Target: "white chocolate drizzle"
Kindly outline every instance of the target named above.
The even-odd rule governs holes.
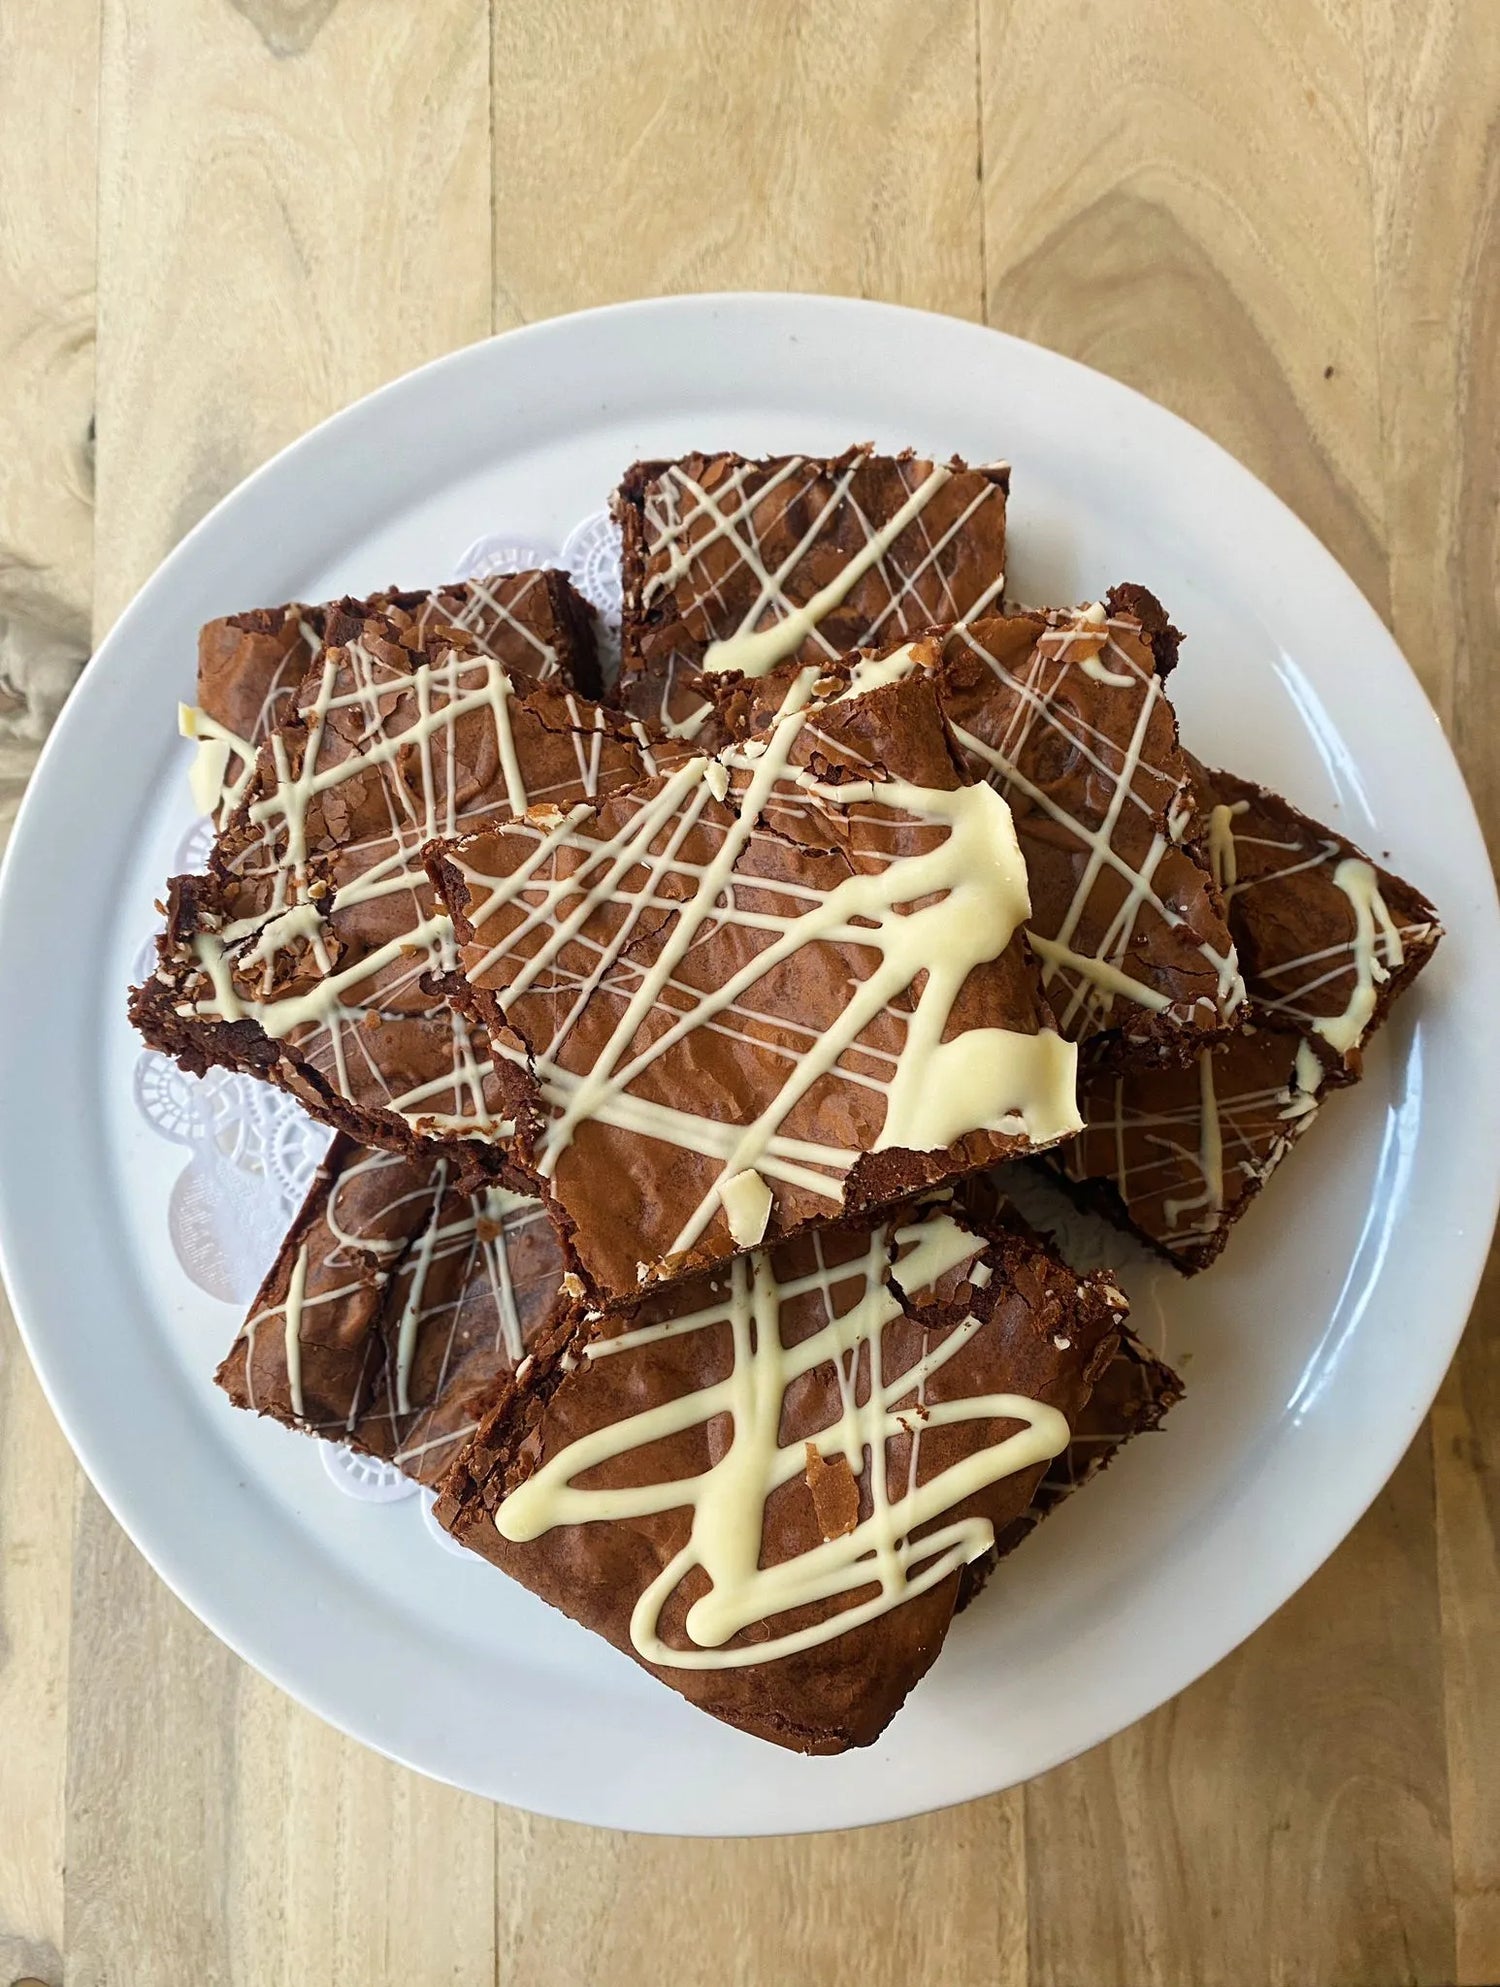
[[[245,918],[201,925],[192,942],[198,985],[185,958],[171,968],[185,993],[177,1012],[206,1020],[254,1020],[273,1041],[285,1041],[343,1098],[395,1116],[432,1137],[507,1137],[513,1127],[491,1104],[495,1058],[468,1022],[426,989],[457,964],[451,924],[437,903],[421,860],[424,845],[549,798],[597,791],[606,722],[603,712],[568,694],[551,691],[573,723],[571,760],[558,787],[536,791],[519,760],[511,714],[515,690],[505,664],[491,652],[442,649],[408,667],[357,642],[323,651],[302,692],[303,748],[295,762],[279,729],[244,796],[242,827],[248,844],[232,860],[233,880],[250,886],[260,907]],[[420,1017],[432,1052],[447,1042],[447,1068],[416,1086],[391,1079],[408,1064],[404,1033]],[[343,793],[368,798],[378,794],[381,821],[372,838],[358,844],[336,834]],[[362,913],[379,905],[396,930],[384,943],[370,943]],[[512,639],[553,653],[514,612],[506,624]],[[320,851],[308,850],[308,816],[317,804],[326,836]],[[476,801],[473,768],[488,752],[496,771]],[[380,1030],[389,1023],[398,1029],[393,1055],[383,1053]],[[508,612],[498,598],[483,594],[492,618]]]
[[[1335,868],[1333,881],[1348,897],[1356,919],[1353,943],[1354,983],[1345,1011],[1335,1018],[1321,1017],[1312,1025],[1338,1054],[1345,1054],[1362,1040],[1377,1005],[1377,988],[1404,964],[1405,955],[1401,936],[1384,902],[1373,866],[1365,860],[1346,858]]]
[[[498,656],[524,654],[528,681],[541,684],[557,674],[561,665],[555,648],[530,626],[523,606],[541,578],[534,572],[472,580],[406,599],[384,593],[364,601],[282,609],[282,639],[295,621],[296,634],[269,675],[252,659],[241,666],[246,675],[262,677],[262,697],[247,736],[242,737],[210,711],[182,707],[188,721],[182,732],[202,741],[190,779],[199,809],[222,825],[251,782],[257,745],[288,712],[304,675],[322,655],[328,618],[335,608],[381,617],[391,613],[414,640],[426,642],[438,628],[459,628],[475,651]],[[243,640],[254,645],[256,633],[241,629]],[[277,637],[264,630],[259,638],[273,644]]]
[[[739,461],[718,480],[690,474],[684,462],[669,464],[646,495],[645,532],[653,566],[641,589],[646,608],[697,570],[708,554],[745,568],[756,589],[747,611],[705,649],[701,667],[758,676],[812,644],[830,659],[844,649],[880,646],[936,624],[959,622],[988,610],[1004,591],[1004,571],[980,575],[960,593],[954,590],[954,566],[980,511],[1005,501],[1002,483],[981,472],[961,472],[941,463],[902,461],[898,466],[907,497],[887,518],[871,518],[859,504],[858,477],[870,454],[861,450],[837,467],[794,455],[767,471],[753,462]],[[820,627],[871,571],[879,573],[881,606],[837,646]],[[801,569],[812,555],[858,531],[860,542],[830,579],[809,594]],[[701,575],[692,609],[714,627],[724,628],[724,579],[711,561]],[[935,536],[926,523],[932,499],[961,473],[975,478],[972,492]],[[806,511],[808,523],[773,569],[763,544],[771,526]],[[675,656],[664,671],[663,716],[674,696]],[[687,717],[701,724],[706,706]]]
[[[192,705],[178,704],[179,735],[194,741],[197,747],[189,772],[189,788],[198,813],[222,822],[237,805],[254,771],[255,746]],[[231,761],[236,769],[230,776]]]
[[[919,516],[930,498],[950,479],[951,471],[939,463],[887,522],[871,533],[864,544],[839,571],[802,606],[791,607],[781,590],[786,568],[772,576],[760,566],[761,592],[733,636],[710,644],[704,658],[704,668],[713,671],[734,671],[757,678],[795,654],[824,618],[840,606],[859,579],[882,558],[902,532]],[[768,627],[760,622],[774,600],[780,600],[786,611]],[[792,556],[793,562],[806,549],[807,538]]]
[[[305,1418],[305,1405],[302,1384],[301,1361],[301,1335],[303,1320],[308,1259],[308,1248],[304,1243],[299,1249],[294,1262],[285,1303],[284,1349],[290,1402],[294,1415],[299,1419]]]
[[[533,987],[548,994],[553,1036],[528,1035],[534,1066],[551,1111],[532,1161],[550,1179],[579,1124],[589,1118],[712,1158],[720,1170],[666,1253],[690,1250],[722,1203],[725,1183],[751,1169],[772,1187],[789,1182],[841,1206],[844,1178],[858,1155],[782,1130],[793,1109],[818,1080],[835,1076],[884,1094],[883,1123],[871,1149],[942,1150],[970,1131],[1000,1132],[1042,1147],[1076,1131],[1076,1049],[1053,1032],[975,1026],[944,1039],[954,1004],[972,972],[1003,954],[1029,910],[1024,868],[1006,804],[985,784],[931,790],[886,777],[827,786],[789,763],[817,670],[801,671],[771,732],[712,759],[690,758],[643,796],[614,834],[600,835],[596,809],[580,805],[556,820],[529,815],[498,831],[519,862],[499,877],[479,869],[470,843],[449,854],[469,890],[464,970],[471,984],[488,987],[506,1019]],[[734,1124],[660,1102],[662,1061],[699,1028],[744,1038],[787,1061],[786,1076],[751,1124]],[[794,823],[810,797],[843,842],[863,827],[895,831],[903,821],[929,829],[913,852],[853,870],[831,888],[742,866],[754,842]],[[800,1041],[782,1020],[770,1038],[755,1005],[756,986],[806,947],[855,948],[870,964],[835,1023]],[[707,990],[678,974],[695,947],[727,925],[754,942],[746,964]],[[568,1065],[569,1040],[580,1015],[600,991],[622,995],[620,1018],[586,1070]],[[885,1070],[860,1042],[877,1017],[902,1012],[905,1043]],[[671,927],[643,959],[631,950],[646,913],[669,911]],[[709,860],[693,860],[682,851],[696,831],[715,848]],[[487,935],[503,911],[502,936]]]
[[[771,1192],[759,1174],[751,1168],[723,1180],[719,1192],[732,1238],[740,1248],[749,1248],[758,1245],[764,1237],[773,1203]]]
[[[1234,829],[1230,823],[1252,809],[1244,799],[1211,810],[1208,845],[1226,902],[1232,907],[1253,894],[1271,891],[1295,878],[1321,872],[1347,902],[1352,915],[1352,934],[1295,956],[1275,956],[1263,943],[1256,961],[1255,1008],[1304,1033],[1318,1035],[1337,1056],[1346,1057],[1361,1045],[1374,1017],[1380,987],[1405,964],[1409,948],[1427,945],[1435,936],[1433,925],[1422,921],[1398,923],[1386,903],[1373,865],[1310,821],[1301,840],[1284,840]],[[1332,1016],[1323,1011],[1336,998],[1344,1003]],[[1338,922],[1328,913],[1327,930],[1332,934]]]
[[[1200,1218],[1191,1225],[1193,1231],[1213,1232],[1224,1210],[1224,1166],[1223,1137],[1215,1079],[1213,1055],[1205,1050],[1198,1055],[1199,1094],[1200,1098],[1197,1165],[1201,1186],[1199,1192],[1187,1197],[1169,1197],[1164,1204],[1166,1217],[1172,1232],[1181,1232],[1183,1215],[1194,1214]]]
[[[662,1667],[703,1670],[764,1664],[822,1644],[938,1585],[994,1544],[993,1525],[980,1515],[950,1516],[955,1507],[1006,1476],[1048,1461],[1066,1446],[1070,1433],[1064,1416],[1043,1402],[1010,1393],[931,1401],[927,1387],[982,1326],[972,1314],[927,1344],[915,1363],[894,1374],[884,1368],[883,1333],[905,1308],[892,1277],[892,1242],[902,1288],[919,1292],[981,1254],[985,1244],[945,1212],[932,1212],[904,1228],[876,1227],[864,1258],[829,1266],[820,1247],[811,1273],[779,1284],[770,1250],[735,1258],[727,1267],[723,1294],[693,1314],[589,1342],[587,1359],[618,1358],[669,1336],[728,1329],[733,1365],[724,1380],[644,1409],[565,1445],[499,1503],[493,1522],[503,1538],[521,1544],[560,1526],[616,1522],[684,1508],[691,1513],[688,1539],[638,1597],[630,1618],[631,1643],[643,1660]],[[767,1505],[773,1495],[805,1472],[809,1452],[842,1460],[863,1484],[869,1512],[849,1529],[787,1559],[762,1565]],[[590,1471],[717,1418],[729,1434],[711,1467],[689,1477],[628,1487],[587,1485]],[[831,1364],[838,1379],[840,1416],[810,1437],[780,1441],[784,1397],[799,1378]],[[996,1424],[966,1455],[923,1480],[918,1461],[924,1427]],[[687,1648],[662,1638],[661,1614],[684,1580],[701,1568],[709,1587],[686,1612]],[[821,1300],[825,1325],[790,1346],[783,1342],[782,1307],[811,1293]],[[865,1594],[809,1625],[737,1645],[741,1632],[799,1610]],[[887,1446],[897,1440],[910,1445],[906,1472],[892,1476]],[[858,1278],[859,1294],[836,1315],[834,1291]],[[855,1380],[866,1360],[864,1398]]]
[[[1304,1039],[1298,1045],[1294,1067],[1294,1074],[1281,1115],[1283,1119],[1299,1119],[1310,1115],[1318,1109],[1319,1096],[1326,1074],[1323,1063],[1310,1043]]]
[[[284,716],[303,677],[323,646],[324,608],[301,609],[293,605],[283,610],[282,631],[284,637],[294,616],[297,631],[268,675],[262,664],[254,673],[261,678],[261,699],[247,734],[242,735],[209,710],[188,706],[179,706],[181,735],[200,741],[188,779],[197,808],[222,827],[240,801],[254,776],[257,748],[262,738]],[[248,641],[256,638],[243,631]]]
[[[1329,1070],[1361,1044],[1374,1018],[1380,986],[1410,958],[1410,948],[1433,943],[1437,930],[1429,921],[1397,921],[1386,904],[1377,870],[1340,839],[1301,816],[1271,833],[1260,808],[1275,820],[1280,803],[1241,798],[1211,806],[1206,838],[1212,876],[1229,908],[1230,922],[1253,952],[1255,1009],[1273,1019],[1198,1064],[1197,1096],[1189,1098],[1182,1071],[1156,1070],[1094,1080],[1084,1099],[1090,1129],[1059,1161],[1070,1177],[1111,1180],[1134,1224],[1163,1248],[1191,1256],[1219,1232],[1254,1187],[1265,1181],[1319,1111]],[[1314,935],[1313,949],[1294,958],[1288,934],[1302,929]],[[1233,791],[1229,775],[1208,775],[1208,786]]]
[[[847,664],[847,684],[834,698],[835,703],[850,700],[903,681],[915,671],[924,670],[928,667],[922,644],[906,643],[884,654],[857,652]],[[936,661],[936,649],[929,643],[931,650]]]
[[[963,636],[968,649],[989,666],[1012,708],[998,736],[982,738],[960,721],[954,730],[975,771],[1065,836],[1083,855],[1072,896],[1052,929],[1030,929],[1064,1032],[1078,1040],[1120,1023],[1117,1003],[1165,1014],[1178,1003],[1125,965],[1144,916],[1182,935],[1213,977],[1214,994],[1193,1004],[1202,1012],[1185,1018],[1222,1025],[1245,1001],[1236,948],[1192,941],[1185,922],[1155,887],[1164,857],[1175,851],[1188,815],[1171,775],[1147,762],[1145,745],[1164,692],[1157,670],[1124,647],[1121,635],[1140,636],[1137,622],[1125,617],[1109,618],[1099,603],[1068,616],[1053,616],[1018,667],[1012,668],[985,646],[972,626]],[[1037,731],[1055,731],[1110,798],[1096,824],[1080,820],[1025,771]],[[1067,695],[1069,673],[1075,669],[1106,687],[1129,691],[1137,703],[1124,747],[1111,733],[1091,723]],[[1166,790],[1167,833],[1154,829],[1138,861],[1121,852],[1126,832],[1157,811],[1143,788]],[[1093,941],[1084,946],[1079,935],[1106,878],[1123,889],[1118,904]]]
[[[1216,804],[1210,809],[1207,839],[1211,873],[1216,887],[1228,898],[1234,893],[1238,877],[1238,867],[1233,820],[1248,811],[1249,802],[1241,800],[1230,804]]]
[[[258,1340],[267,1330],[277,1332],[292,1416],[315,1433],[352,1436],[426,1481],[443,1457],[452,1453],[475,1426],[444,1415],[444,1396],[464,1357],[481,1357],[498,1377],[524,1358],[526,1329],[549,1317],[557,1286],[536,1287],[537,1274],[561,1273],[561,1253],[544,1247],[552,1232],[541,1202],[495,1187],[474,1198],[450,1191],[451,1163],[444,1157],[426,1163],[383,1151],[359,1151],[328,1185],[316,1225],[310,1228],[292,1260],[284,1296],[253,1311],[242,1328],[246,1405],[257,1409]],[[343,1403],[323,1399],[313,1410],[305,1397],[303,1347],[335,1328],[342,1307],[363,1300],[375,1307],[360,1369]],[[432,1382],[429,1398],[413,1400],[412,1383],[419,1350]],[[519,1286],[517,1264],[524,1249],[526,1261]]]
[[[1111,687],[1133,689],[1137,680],[1134,672],[1110,669],[1103,660],[1102,646],[1083,655],[1078,665],[1092,680]],[[1078,618],[1080,623],[1102,632],[1110,626],[1107,610],[1102,602],[1095,602],[1080,610]]]

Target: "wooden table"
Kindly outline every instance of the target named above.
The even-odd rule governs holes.
[[[1500,496],[1500,39],[1492,0],[467,0],[9,0],[0,25],[0,725],[40,731],[19,684],[85,652],[186,527],[270,452],[343,403],[433,354],[519,322],[636,292],[755,286],[857,291],[987,320],[1102,366],[1205,426],[1297,508],[1386,615],[1444,718],[1491,828],[1500,828],[1497,501]],[[1429,1425],[1354,1536],[1269,1626],[1184,1696],[1118,1739],[1030,1786],[927,1820],[813,1840],[683,1844],[538,1822],[425,1783],[327,1730],[233,1658],[168,1595],[81,1480],[0,1315],[0,1981],[183,1987],[252,1983],[895,1983],[900,1987],[1483,1983],[1500,1977],[1500,1300],[1494,1278]],[[0,820],[11,816],[35,747],[18,735],[0,745]]]

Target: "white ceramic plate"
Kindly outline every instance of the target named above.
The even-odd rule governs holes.
[[[1495,892],[1470,804],[1430,707],[1377,617],[1325,551],[1275,498],[1209,440],[1123,387],[1052,354],[968,324],[850,300],[741,296],[642,303],[543,324],[453,355],[360,402],[285,452],[230,496],[168,559],[101,647],[51,739],[14,835],[0,900],[0,1228],[15,1309],[49,1396],[93,1483],[165,1580],[232,1647],[327,1719],[425,1772],[548,1814],[640,1829],[743,1834],[873,1822],[976,1796],[1028,1777],[1113,1733],[1189,1683],[1262,1622],[1337,1545],[1392,1470],[1431,1401],[1470,1305],[1497,1204],[1499,1063],[1492,1002],[1500,961]],[[339,1496],[313,1443],[233,1411],[209,1381],[239,1314],[191,1281],[174,1249],[217,1193],[245,1191],[264,1214],[275,1152],[249,1173],[192,1165],[141,1116],[123,994],[190,815],[173,702],[190,694],[198,623],[243,606],[442,579],[484,533],[558,547],[632,459],[698,448],[835,450],[859,438],[1014,463],[1011,590],[1022,598],[1073,602],[1127,577],[1155,588],[1189,637],[1174,684],[1187,740],[1202,754],[1269,782],[1407,873],[1440,905],[1450,936],[1373,1054],[1366,1083],[1334,1103],[1210,1276],[1189,1283],[1133,1259],[1137,1315],[1185,1364],[1191,1392],[1160,1437],[1138,1443],[1007,1563],[878,1747],[829,1762],[797,1759],[719,1727],[479,1561],[440,1550],[415,1499],[383,1506]]]

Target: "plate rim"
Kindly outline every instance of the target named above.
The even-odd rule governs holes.
[[[136,630],[227,513],[310,454],[339,445],[346,433],[400,399],[429,394],[442,376],[485,364],[489,351],[555,339],[560,327],[641,318],[818,311],[860,320],[916,323],[1045,356],[1047,362],[1136,403],[1139,418],[1168,423],[1219,459],[1220,470],[1254,490],[1256,503],[1273,505],[1279,528],[1291,531],[1345,594],[1345,605],[1363,613],[1430,713],[1426,692],[1384,623],[1333,555],[1282,499],[1214,439],[1137,390],[1051,349],[969,320],[878,301],[807,293],[750,291],[691,294],[598,306],[498,333],[437,357],[346,405],[284,446],[221,498],[166,556],[113,623],[45,742],[22,800],[0,871],[0,989],[12,947],[7,909],[19,892],[14,880],[26,865],[34,826],[50,803],[54,769],[64,765],[92,687],[96,697]],[[106,1463],[102,1482],[69,1405],[64,1362],[54,1364],[44,1348],[48,1334],[30,1319],[23,1246],[13,1232],[7,1156],[15,1157],[0,1117],[0,1270],[10,1291],[20,1336],[51,1408],[76,1458],[117,1521],[172,1592],[238,1655],[336,1728],[429,1776],[498,1798],[517,1799],[442,1772],[379,1737],[302,1681],[293,1681],[282,1664],[190,1591],[192,1580],[171,1540],[141,1536],[128,1483],[117,1482]],[[1159,1693],[1137,1692],[1125,1723],[1134,1723],[1221,1660],[1289,1599],[1333,1552],[1383,1488],[1431,1406],[1473,1304],[1488,1246],[1488,1226],[1476,1225],[1468,1261],[1451,1289],[1466,1292],[1433,1344],[1431,1391],[1425,1381],[1390,1419],[1379,1465],[1361,1475],[1363,1494],[1354,1509],[1348,1499],[1314,1550],[1290,1555],[1291,1579],[1275,1581],[1280,1597],[1235,1632],[1206,1665],[1189,1656],[1176,1672],[1168,1668]],[[973,1788],[889,1806],[862,1818],[814,1819],[789,1831],[784,1820],[737,1833],[795,1832],[893,1819],[976,1797],[985,1790]],[[1468,836],[1488,865],[1477,817],[1451,746],[1432,714]],[[1500,959],[1500,917],[1492,872],[1478,936],[1492,959]],[[1060,1746],[1026,1775],[1042,1772],[1126,1727],[1116,1724]],[[579,1809],[528,1794],[523,1802],[531,1811],[576,1820],[595,1819]],[[1490,1159],[1490,1227],[1500,1201],[1500,1152]],[[650,1817],[623,1824],[650,1832],[672,1832],[671,1824]]]

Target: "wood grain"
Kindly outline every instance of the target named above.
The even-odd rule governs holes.
[[[175,0],[105,0],[99,218],[99,521],[109,556],[97,566],[95,627],[105,628],[167,550],[219,497],[304,428],[399,372],[490,331],[487,11],[470,0],[446,0],[414,9],[397,0],[311,5],[308,0]]]
[[[393,0],[338,6],[282,0],[105,0],[99,227],[99,445],[96,625],[102,630],[181,532],[267,454],[343,403],[436,353],[490,329],[488,11],[458,0],[411,9]],[[78,1517],[72,1602],[82,1653],[70,1673],[66,1933],[68,1987],[176,1987],[180,1983],[488,1979],[494,1909],[491,1810],[373,1759],[244,1670],[158,1583],[90,1493]]]
[[[44,10],[0,9],[0,443],[0,849],[62,688],[88,651],[92,540],[91,471],[95,248],[94,209],[99,25],[97,0],[61,0]],[[65,1778],[69,1621],[69,1553],[76,1471],[23,1352],[7,1303],[0,1292],[0,1983],[27,1976],[60,1987],[63,1971]]]
[[[1129,8],[1056,7],[1045,0],[982,0],[986,291],[989,321],[1111,372],[1204,428],[1262,477],[1311,525],[1379,607],[1386,601],[1385,558],[1363,69],[1357,19],[1343,0],[1246,8],[1235,0],[1134,0]]]
[[[12,7],[0,13],[0,341],[6,390],[0,396],[0,833],[13,817],[29,767],[89,643],[95,238],[94,200],[99,0],[61,0],[44,14]]]
[[[1208,429],[1293,505],[1380,606],[1390,602],[1363,39],[1359,17],[1345,6],[1248,9],[1208,0],[1187,17],[1171,0],[1104,15],[1081,47],[1072,10],[1005,0],[984,10],[987,291],[992,321],[1102,367]],[[1189,1954],[1195,1983],[1242,1981],[1248,1952],[1271,1981],[1375,1980],[1399,1953],[1402,1978],[1442,1985],[1454,1972],[1454,1930],[1430,1467],[1424,1442],[1334,1561],[1246,1647],[1161,1714],[1027,1791],[1033,1978],[1041,1984],[1081,1980],[1176,1981]],[[1085,1844],[1128,1881],[1077,1888],[1070,1877]],[[1058,121],[1048,81],[1067,70],[1084,115]]]
[[[0,1951],[0,1981],[27,1976],[61,1987],[63,1970],[65,1785],[70,1634],[69,1549],[77,1475],[70,1455],[23,1352],[8,1305],[0,1293],[0,1736]]]
[[[1387,0],[1366,0],[1364,14],[1386,505],[1390,528],[1392,626],[1446,722],[1494,851],[1500,848],[1500,242],[1500,38],[1486,0],[1444,0],[1416,11]],[[1455,1978],[1466,1986],[1500,1980],[1500,1661],[1500,1260],[1495,1259],[1433,1417],[1457,1940]]]
[[[1445,1987],[1452,1977],[1454,1939],[1430,1459],[1420,1440],[1373,1509],[1329,1564],[1252,1640],[1172,1704],[1115,1740],[1026,1789],[1033,1984],[1052,1987],[1092,1980],[1233,1987],[1250,1980],[1318,1987],[1329,1981],[1402,1981]]]
[[[576,1987],[577,1983],[681,1981],[684,1987],[749,1987],[790,1981],[867,1982],[870,1987],[1024,1987],[1027,1981],[1025,1869],[1018,1796],[1002,1796],[912,1823],[811,1837],[745,1842],[698,1842],[614,1834],[541,1822],[500,1810],[497,1890],[502,1902],[499,1979],[547,1987]],[[559,1871],[566,1871],[566,1906],[559,1907]]]
[[[489,1982],[495,1975],[497,1911],[493,1807],[392,1765],[333,1731],[242,1666],[236,1665],[234,1830],[227,1854],[229,1979],[235,1983],[367,1987],[369,1983]]]
[[[801,289],[876,296],[975,318],[981,312],[975,18],[972,0],[818,0],[748,0],[741,6],[706,7],[698,0],[589,0],[585,5],[542,0],[494,8],[494,126],[496,319],[500,326],[634,295],[723,288]]]
[[[0,362],[28,391],[0,416],[0,616],[12,546],[44,571],[78,652],[89,583],[86,459],[94,152],[86,143],[98,60],[98,560],[91,585],[101,631],[179,534],[250,467],[335,406],[428,356],[501,326],[619,297],[685,288],[780,286],[874,294],[989,320],[1104,367],[1205,426],[1291,502],[1392,620],[1454,736],[1491,829],[1500,832],[1500,553],[1499,45],[1491,0],[1134,1],[1128,10],[1087,0],[751,0],[731,11],[680,0],[494,0],[102,0],[63,0],[0,20],[0,177],[26,194],[0,205]],[[856,1978],[894,1987],[1477,1983],[1500,1979],[1500,1288],[1494,1279],[1431,1425],[1349,1542],[1277,1619],[1170,1707],[1032,1786],[941,1816],[843,1835],[748,1843],[668,1842],[539,1822],[430,1785],[342,1740],[233,1659],[171,1599],[85,1491],[71,1551],[67,1455],[0,1319],[0,1985],[22,1974],[110,1987],[323,1982],[750,1983]],[[49,142],[32,144],[23,112],[45,98]]]

